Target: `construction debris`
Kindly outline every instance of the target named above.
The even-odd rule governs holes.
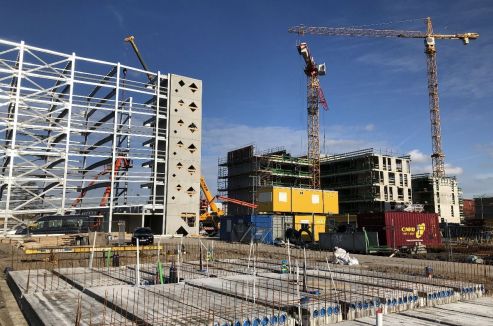
[[[359,263],[357,259],[353,257],[354,258],[350,257],[349,253],[345,251],[345,250],[341,248],[335,247],[334,250],[334,262],[335,264],[346,265],[358,265]]]

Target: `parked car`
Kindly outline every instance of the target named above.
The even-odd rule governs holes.
[[[154,237],[153,233],[151,229],[147,227],[139,227],[134,230],[131,241],[133,245],[136,245],[137,239],[139,239],[139,245],[152,245],[154,242]]]

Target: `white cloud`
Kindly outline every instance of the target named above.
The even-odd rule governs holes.
[[[446,163],[445,166],[445,171],[446,175],[451,176],[456,176],[461,175],[465,172],[464,171],[462,167],[456,166]],[[420,164],[416,164],[418,165],[412,166],[412,173],[415,174],[428,173],[432,173],[432,165],[430,164],[424,165]]]
[[[254,144],[258,151],[278,147],[283,147],[293,155],[306,155],[307,147],[307,130],[278,126],[250,126],[242,124],[233,124],[220,119],[204,119],[203,123],[202,158],[202,173],[206,178],[209,186],[214,194],[216,187],[218,158],[226,157],[228,151],[244,146]],[[320,141],[321,153],[342,153],[371,147],[380,148],[387,148],[387,144],[380,142],[370,142],[365,131],[365,126],[328,126],[321,134]],[[345,138],[350,134],[352,138]]]
[[[451,54],[444,55],[448,63],[445,69],[438,72],[441,76],[440,87],[442,91],[449,94],[449,96],[455,96],[473,98],[477,98],[490,97],[493,84],[493,77],[491,72],[493,68],[493,64],[490,59],[493,49],[493,45],[485,43],[470,44],[474,47],[474,51],[465,51],[455,52],[455,56],[460,55],[461,60],[451,59]]]
[[[479,174],[474,176],[474,179],[482,181],[480,180],[483,180],[492,179],[493,181],[493,173],[487,173],[483,174]]]
[[[364,128],[364,130],[370,132],[375,130],[375,125],[370,123],[371,124],[367,124]]]
[[[455,176],[463,174],[464,171],[462,167],[456,166],[454,166],[450,164],[446,163],[445,166],[445,171],[447,175],[453,175]]]
[[[493,193],[493,173],[487,173],[483,174],[471,175],[466,175],[462,176],[459,184],[464,190],[464,196],[467,198],[471,198],[474,196]]]
[[[411,156],[412,172],[413,174],[432,173],[432,169],[431,158],[422,152],[418,149],[413,149],[407,154]],[[464,171],[462,167],[456,166],[445,162],[445,174],[455,176],[462,175]]]
[[[413,149],[407,154],[411,156],[411,159],[413,163],[425,163],[430,161],[430,157],[421,152],[419,149]]]
[[[118,23],[119,27],[122,29],[124,29],[124,18],[122,13],[113,6],[112,5],[108,5],[108,7],[109,11],[113,14]]]
[[[484,153],[492,158],[493,158],[493,143],[489,143],[491,144],[478,144],[476,145],[476,149],[482,153]]]

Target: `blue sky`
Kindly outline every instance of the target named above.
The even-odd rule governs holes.
[[[433,18],[435,33],[478,32],[481,37],[466,47],[459,41],[438,41],[438,66],[443,146],[449,173],[457,175],[466,197],[493,192],[493,133],[492,129],[493,77],[493,2],[487,0],[387,1],[160,1],[87,1],[11,1],[2,5],[1,38],[16,41],[23,40],[32,45],[78,55],[139,66],[135,56],[123,39],[127,34],[134,34],[149,68],[203,79],[203,173],[214,192],[216,183],[217,159],[233,148],[254,142],[259,150],[282,145],[295,154],[304,154],[306,146],[306,106],[303,62],[296,50],[297,35],[287,33],[288,27],[299,24],[336,27],[368,25],[373,28],[424,30],[423,20],[401,21],[429,16]],[[328,74],[320,80],[331,110],[320,114],[322,144],[328,153],[338,153],[370,147],[402,153],[413,153],[412,172],[424,172],[430,169],[431,144],[424,48],[421,40],[307,36],[301,39],[308,42],[315,60],[326,63]]]

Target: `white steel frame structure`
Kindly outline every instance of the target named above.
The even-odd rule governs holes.
[[[0,217],[4,219],[3,232],[22,222],[23,217],[41,214],[101,214],[105,216],[105,228],[111,232],[113,213],[157,211],[165,215],[167,172],[169,124],[167,115],[169,111],[168,93],[170,74],[152,73],[120,64],[80,57],[74,53],[70,55],[0,39]],[[154,80],[149,82],[148,75]]]

